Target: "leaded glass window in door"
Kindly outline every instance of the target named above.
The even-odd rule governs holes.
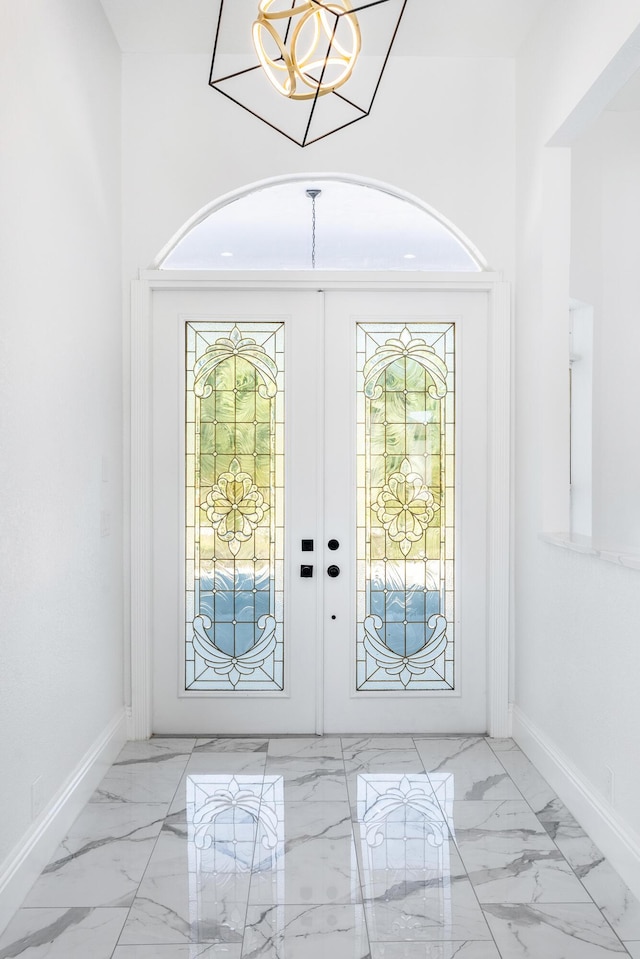
[[[357,655],[357,690],[452,690],[454,686],[454,634],[455,357],[455,329],[453,323],[405,323],[359,323],[357,333],[358,415],[357,434],[358,480],[357,506],[358,620]]]
[[[185,689],[190,690],[281,690],[283,686],[283,484],[284,468],[283,323],[271,322],[193,321],[186,324],[186,590]]]

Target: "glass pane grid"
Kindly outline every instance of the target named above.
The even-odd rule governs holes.
[[[283,323],[195,321],[186,324],[186,581],[185,685],[187,690],[281,690],[283,686],[283,607],[282,582],[284,502],[282,487],[284,435],[282,391]]]
[[[454,586],[454,538],[453,519],[455,427],[454,325],[450,323],[360,323],[357,334],[358,409],[365,408],[357,423],[358,488],[357,497],[358,535],[358,631],[356,665],[357,689],[395,691],[454,688],[453,590]]]

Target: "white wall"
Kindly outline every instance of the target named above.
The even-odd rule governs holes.
[[[1,667],[0,672],[0,866],[31,826],[31,784],[40,776],[45,807],[122,707],[122,350],[120,172],[120,55],[98,0],[23,0],[0,5],[0,368],[0,524]],[[101,537],[101,510],[110,512],[110,536]]]
[[[587,0],[550,5],[519,57],[517,72],[518,110],[518,271],[516,337],[515,579],[515,682],[516,730],[533,729],[545,745],[550,764],[552,754],[561,757],[596,799],[608,797],[608,765],[616,773],[616,804],[603,806],[631,834],[640,832],[640,808],[636,800],[640,784],[636,735],[640,720],[640,709],[635,680],[640,670],[640,651],[637,640],[640,605],[639,571],[615,566],[593,556],[568,552],[540,540],[539,531],[568,529],[568,438],[567,313],[570,294],[590,302],[589,293],[570,288],[571,222],[571,150],[545,147],[549,140],[579,104],[586,117],[589,94],[604,72],[615,74],[615,58],[640,20],[637,4],[614,2],[605,5]],[[640,891],[640,861],[630,870],[616,855],[613,840],[608,852],[636,890]],[[593,459],[601,483],[604,465]],[[558,786],[564,782],[558,768]],[[606,829],[599,838],[607,842]]]
[[[640,218],[640,112],[604,112],[572,149],[573,178],[571,295],[594,304],[594,457],[596,464],[593,505],[594,535],[598,541],[614,547],[640,548],[640,444],[629,430],[630,419],[640,407],[640,378],[637,371],[640,354],[640,239],[637,232]]]
[[[512,60],[391,58],[371,116],[317,144],[301,149],[207,86],[210,64],[206,57],[132,54],[124,57],[124,200],[125,280],[133,278],[140,267],[146,268],[164,245],[191,215],[215,198],[248,183],[290,172],[347,172],[388,182],[419,196],[455,223],[480,249],[493,267],[513,276],[514,196],[514,65]]]

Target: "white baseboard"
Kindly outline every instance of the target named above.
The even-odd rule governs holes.
[[[127,737],[126,713],[122,708],[90,748],[55,796],[26,832],[5,860],[0,865],[0,934],[4,930],[75,819],[116,757]]]
[[[636,897],[640,900],[640,837],[626,822],[590,781],[586,779],[572,763],[529,719],[518,707],[514,706],[512,711],[513,739],[534,764],[626,883]]]

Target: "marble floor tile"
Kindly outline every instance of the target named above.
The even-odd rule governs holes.
[[[147,742],[127,744],[0,940],[0,959],[312,959],[596,959],[616,955],[640,958],[640,904],[515,742],[484,737],[289,736],[257,737],[158,737]]]
[[[414,894],[438,890],[448,882],[466,880],[467,875],[456,847],[450,836],[447,824],[440,820],[426,818],[418,808],[402,805],[398,796],[398,804],[395,808],[387,802],[380,806],[379,811],[372,807],[373,816],[354,823],[357,850],[364,902],[401,902]]]
[[[115,949],[112,959],[241,959],[241,944],[216,943],[212,944],[192,944],[120,946]]]
[[[466,876],[452,876],[448,879],[433,883],[428,887],[410,891],[409,895],[393,900],[365,900],[364,905],[370,939],[377,942],[491,940],[491,935],[472,887]]]
[[[223,751],[219,752],[205,751],[197,751],[192,754],[187,763],[184,772],[185,776],[196,774],[223,774],[260,775],[264,773],[267,758],[267,754],[263,751],[257,752],[235,752]]]
[[[352,823],[349,804],[345,801],[321,802],[308,801],[303,803],[280,803],[277,798],[270,805],[271,811],[276,815],[281,826],[285,852],[294,851],[302,841],[338,838],[353,838]],[[258,842],[262,843],[262,834],[269,824],[265,821],[258,826]],[[269,804],[271,795],[280,796],[279,790],[272,794],[265,792],[263,796],[263,805]]]
[[[323,759],[342,762],[343,758],[341,739],[337,737],[287,737],[283,738],[274,738],[270,740],[268,750],[268,759],[285,757],[295,762],[296,759],[307,760]]]
[[[537,814],[557,800],[556,794],[523,752],[514,744],[514,748],[496,751],[500,761],[524,798]]]
[[[425,770],[429,775],[435,774],[436,779],[446,777],[450,780],[449,797],[461,800],[523,799],[521,794],[496,756],[482,737],[470,737],[458,739],[416,739],[416,748],[424,764]]]
[[[343,740],[344,766],[347,775],[361,771],[376,772],[390,771],[388,772],[425,773],[424,766],[416,748],[413,744],[409,748],[370,747],[364,746],[360,748],[346,748]]]
[[[238,790],[247,791],[259,797],[262,792],[265,780],[265,754],[221,754],[205,753],[193,758],[188,764],[177,786],[168,814],[173,821],[191,821],[196,807],[202,806],[205,801],[204,792],[213,790],[221,794],[229,791],[234,792]]]
[[[484,910],[502,959],[611,959],[616,955],[626,955],[625,949],[594,904],[558,903],[541,905],[494,904],[485,906]]]
[[[273,907],[249,906],[242,956],[263,959],[370,959],[370,950],[362,905],[322,905],[290,906],[286,905]]]
[[[484,941],[474,942],[435,943],[415,942],[371,943],[371,959],[502,959],[493,941]]]
[[[91,798],[91,802],[111,803],[115,802],[156,803],[170,802],[190,757],[195,740],[168,740],[128,743]]]
[[[349,807],[347,803],[310,803],[274,805],[271,811],[277,819],[276,828],[262,806],[253,867],[249,900],[251,904],[275,905],[280,904],[295,905],[337,903],[357,903],[361,901],[360,883]]]
[[[453,831],[463,861],[481,903],[589,902],[588,894],[563,857],[525,802],[508,800],[499,802],[462,802],[453,804]]]
[[[640,904],[626,885],[561,801],[557,797],[540,811],[537,816],[595,902],[602,911],[618,936],[624,940],[640,939]]]
[[[31,907],[112,906],[130,907],[163,823],[167,808],[167,804],[105,804],[95,803],[86,806],[25,900],[24,905]]]
[[[193,756],[203,753],[243,753],[247,752],[252,753],[266,753],[268,748],[269,741],[267,738],[261,739],[253,738],[249,739],[245,738],[210,738],[208,739],[198,739],[195,744],[193,751]]]
[[[557,796],[544,806],[536,811],[536,817],[554,841],[558,839],[584,838],[586,833]]]
[[[360,752],[364,750],[380,750],[384,751],[396,749],[401,750],[412,750],[415,746],[414,738],[410,736],[365,736],[351,736],[341,737],[342,746],[345,757],[352,758]]]
[[[578,869],[578,873],[587,890],[618,936],[623,940],[633,940],[640,939],[640,904],[621,878],[606,860],[602,859],[587,870]],[[584,842],[591,842],[588,838]]]
[[[122,933],[120,943],[129,945],[218,942],[238,943],[242,940],[255,843],[256,825],[250,814],[233,815],[233,820],[222,822],[215,816],[212,833],[206,830],[212,824],[204,823],[204,830],[190,824],[163,829],[158,840]]]
[[[343,763],[337,760],[289,760],[281,757],[267,758],[265,773],[267,777],[280,778],[285,802],[292,803],[308,801],[333,802],[342,802],[348,800],[347,788]]]
[[[89,908],[76,907],[68,909],[38,908],[21,908],[0,937],[0,959],[16,959],[20,957],[27,959],[86,959],[90,955],[92,959],[110,959],[126,918],[128,910],[121,908]]]
[[[390,818],[406,818],[404,810],[412,811],[414,818],[418,817],[422,820],[444,822],[446,817],[430,779],[425,773],[397,773],[361,772],[349,775],[348,780],[352,805],[352,814],[355,821],[371,823],[376,822],[385,822]]]
[[[485,741],[494,752],[501,752],[519,748],[512,738],[494,738],[486,736]]]
[[[193,738],[187,738],[171,737],[167,738],[153,737],[149,740],[143,741],[133,741],[127,742],[116,759],[116,764],[129,759],[138,762],[146,760],[150,762],[162,762],[178,757],[190,755],[197,741]]]

